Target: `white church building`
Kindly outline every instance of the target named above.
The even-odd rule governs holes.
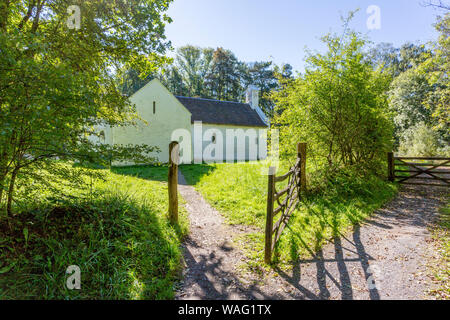
[[[265,159],[267,155],[267,137],[268,121],[259,106],[259,89],[253,86],[249,87],[246,94],[246,103],[242,103],[198,98],[175,96],[158,80],[154,79],[131,96],[130,100],[136,107],[136,112],[144,121],[138,120],[136,126],[107,127],[99,128],[102,132],[101,143],[122,145],[137,144],[145,144],[158,147],[159,152],[150,155],[162,163],[167,163],[169,159],[169,144],[173,141],[179,141],[181,163],[228,162]]]

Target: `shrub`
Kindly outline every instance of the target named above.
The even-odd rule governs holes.
[[[436,133],[432,128],[422,122],[404,131],[402,135],[400,140],[399,153],[404,156],[434,156],[438,155],[439,151],[439,147],[438,140]]]
[[[286,82],[281,90],[274,93],[273,97],[277,103],[277,114],[273,120],[273,124],[280,129],[280,150],[285,156],[294,156],[296,143],[302,141],[308,142],[308,154],[318,157],[320,161],[328,167],[352,166],[358,164],[368,168],[385,160],[385,154],[391,148],[393,127],[387,107],[387,97],[386,93],[390,81],[381,71],[375,71],[371,65],[364,57],[364,49],[365,41],[356,33],[352,32],[347,34],[342,39],[338,36],[328,35],[322,38],[328,48],[328,53],[309,55],[306,71],[295,80]]]

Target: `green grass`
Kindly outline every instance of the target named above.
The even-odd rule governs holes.
[[[168,167],[166,166],[156,167],[158,166],[129,166],[127,167],[115,167],[111,168],[112,172],[118,175],[122,175],[131,176],[143,179],[154,181],[167,182],[168,176]]]
[[[441,216],[437,228],[433,231],[433,235],[438,244],[439,262],[433,266],[433,272],[434,280],[439,284],[438,288],[430,292],[438,299],[450,300],[450,202],[447,202],[446,206],[440,209]]]
[[[282,266],[286,266],[297,259],[310,256],[319,250],[326,241],[349,231],[388,201],[396,194],[397,186],[374,176],[360,176],[350,173],[346,174],[342,173],[336,176],[319,190],[304,197],[302,203],[294,213],[287,227],[284,231],[275,253],[275,262]],[[186,178],[188,183],[193,183],[205,198],[223,214],[229,224],[241,224],[255,227],[258,231],[236,239],[241,247],[244,247],[249,259],[248,265],[254,271],[258,270],[263,263],[264,235],[266,212],[267,184],[268,177],[261,174],[261,166],[250,163],[239,163],[235,164],[224,164],[204,165],[200,167],[192,166],[185,166],[181,169]],[[308,167],[309,179],[314,176],[313,169]],[[283,174],[288,166],[284,164],[279,174]],[[277,190],[282,190],[280,185]]]
[[[87,184],[92,184],[88,192],[65,186],[59,193],[42,187],[35,192],[33,198],[18,198],[17,214],[9,219],[0,218],[0,299],[171,299],[174,295],[174,286],[180,275],[181,259],[180,243],[188,228],[186,211],[181,210],[180,225],[175,227],[169,224],[167,218],[167,184],[159,182],[167,171],[165,167],[130,167],[98,171],[104,175],[104,179],[87,180]],[[65,285],[68,276],[65,272],[69,265],[78,265],[81,270],[81,290],[68,290]]]

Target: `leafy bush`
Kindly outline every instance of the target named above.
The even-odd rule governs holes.
[[[329,49],[325,54],[315,54],[308,57],[306,71],[294,80],[285,81],[282,89],[272,95],[277,104],[277,114],[273,120],[274,125],[280,129],[280,151],[287,156],[294,156],[296,143],[301,141],[308,142],[308,153],[318,157],[321,161],[326,160],[329,167],[351,166],[355,164],[371,167],[384,161],[386,152],[391,148],[393,126],[387,107],[387,97],[385,93],[389,85],[389,77],[372,67],[365,57],[364,49],[365,41],[356,32],[346,32],[343,38],[336,35],[326,35],[322,39]]]
[[[435,131],[424,123],[422,122],[404,131],[402,135],[400,140],[399,153],[405,156],[434,156],[438,155],[439,149],[438,139]]]

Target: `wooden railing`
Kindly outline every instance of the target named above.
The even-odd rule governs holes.
[[[276,167],[269,167],[267,206],[267,211],[265,235],[265,262],[270,264],[275,246],[291,216],[300,200],[301,192],[306,189],[306,143],[299,143],[297,147],[298,152],[295,165],[285,174],[281,176],[276,177]],[[276,191],[276,184],[288,180],[287,185],[280,191]],[[274,218],[281,214],[278,221],[274,224]],[[278,204],[276,208],[274,206]]]
[[[450,157],[395,157],[391,151],[388,155],[388,179],[393,182],[395,181],[402,184],[436,186],[450,186],[450,166]]]

